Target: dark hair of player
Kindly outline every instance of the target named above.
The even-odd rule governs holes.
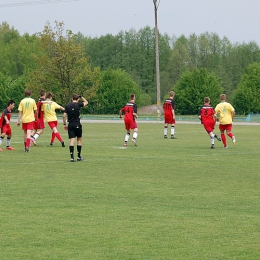
[[[46,93],[46,91],[45,90],[41,90],[40,92],[40,96],[44,96]]]
[[[14,100],[9,100],[7,104],[7,106],[11,105],[15,103]]]
[[[73,100],[77,100],[81,97],[77,94],[73,94],[72,98]]]
[[[131,94],[130,97],[131,101],[132,100],[135,98],[135,94]]]
[[[48,93],[46,97],[48,99],[54,96],[50,93]]]

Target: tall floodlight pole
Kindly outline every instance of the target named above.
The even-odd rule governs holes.
[[[157,93],[157,111],[158,117],[160,114],[160,107],[161,103],[160,92],[160,79],[159,62],[159,52],[158,35],[158,31],[157,14],[158,7],[157,2],[157,0],[153,0],[154,5],[155,21],[155,40],[156,58],[156,75]]]

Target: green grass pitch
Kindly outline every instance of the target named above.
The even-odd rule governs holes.
[[[4,151],[0,153],[0,260],[21,259],[67,259],[71,260],[102,259],[116,260],[145,259],[174,259],[179,260],[210,259],[260,259],[260,169],[259,126],[248,126],[236,125],[232,128],[238,142],[234,146],[228,138],[228,149],[222,149],[222,142],[215,141],[215,149],[211,151],[209,138],[200,124],[176,124],[176,140],[163,139],[163,123],[139,123],[138,147],[134,147],[130,141],[128,148],[123,147],[125,132],[123,123],[89,123],[83,123],[84,132],[82,154],[85,160],[81,162],[71,163],[69,155],[67,132],[59,125],[60,132],[67,146],[63,149],[56,138],[53,148],[49,146],[51,132],[47,125],[44,133],[37,141],[37,147],[31,147],[29,154],[23,152],[23,139],[22,130],[12,123],[13,133],[12,144],[14,151]],[[217,128],[215,133],[220,134]]]

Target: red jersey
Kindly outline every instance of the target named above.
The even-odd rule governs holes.
[[[165,117],[172,117],[173,115],[172,110],[176,109],[175,108],[175,103],[173,99],[169,98],[167,99],[166,99],[163,106],[164,112]]]
[[[215,115],[215,111],[210,105],[204,104],[204,106],[200,108],[199,113],[200,117],[201,115],[201,120],[202,124],[206,125],[211,124],[215,124],[215,119],[214,121],[213,115]]]
[[[7,117],[10,122],[12,116],[12,112],[10,109],[10,111],[6,108],[3,112],[0,119],[0,127],[4,127],[6,124],[5,116],[7,116]]]
[[[173,119],[173,111],[175,108],[175,102],[173,98],[169,97],[170,98],[166,99],[163,105],[164,113],[164,118],[165,124],[175,124],[175,119]]]
[[[37,105],[38,117],[38,119],[43,119],[44,117],[44,113],[41,108],[42,108],[42,101],[46,100],[43,98],[39,98]]]
[[[127,122],[131,122],[135,121],[135,117],[134,117],[133,113],[137,113],[137,106],[136,104],[132,102],[128,102],[121,110],[125,115],[124,117],[124,121]]]

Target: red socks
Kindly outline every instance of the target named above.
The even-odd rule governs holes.
[[[60,134],[59,133],[59,132],[56,133],[52,132],[51,143],[54,143],[55,136],[61,143],[63,141]]]
[[[226,144],[226,138],[224,133],[222,134],[221,132],[221,138],[224,145],[224,146],[228,146]]]
[[[233,134],[231,132],[227,135],[231,138],[233,137]]]

